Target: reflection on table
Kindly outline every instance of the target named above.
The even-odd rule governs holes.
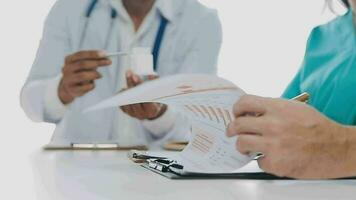
[[[33,154],[32,159],[32,163],[38,197],[39,200],[78,199],[92,200],[123,199],[127,199],[134,200],[138,199],[153,200],[163,199],[172,200],[180,199],[184,200],[195,199],[213,200],[220,199],[228,200],[235,199],[269,199],[273,200],[284,199],[311,199],[315,200],[322,199],[356,199],[356,180],[328,181],[279,181],[239,180],[170,180],[149,171],[131,162],[127,157],[127,152],[121,151],[38,151]]]

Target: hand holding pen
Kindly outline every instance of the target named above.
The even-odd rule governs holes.
[[[100,67],[109,66],[112,62],[104,52],[100,51],[81,51],[66,57],[64,66],[62,70],[62,78],[59,85],[58,91],[58,95],[63,104],[68,104],[72,102],[76,98],[82,96],[91,91],[96,87],[94,81],[101,78],[101,74],[96,70]]]

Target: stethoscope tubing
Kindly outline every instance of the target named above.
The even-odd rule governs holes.
[[[161,46],[165,33],[168,22],[168,20],[161,15],[161,21],[154,43],[153,50],[152,55],[153,53],[154,66],[154,70],[157,71],[157,64]],[[84,48],[84,43],[87,36],[90,20],[97,4],[99,0],[92,0],[87,9],[85,13],[85,19],[84,26],[82,30],[81,36],[78,49],[80,49]],[[110,13],[111,21],[109,30],[106,37],[106,40],[103,47],[105,51],[106,50],[108,49],[110,43],[110,39],[113,33],[115,25],[115,21],[117,17],[117,12],[114,8],[110,7],[111,11]]]

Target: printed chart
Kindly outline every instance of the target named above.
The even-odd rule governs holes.
[[[184,166],[184,170],[188,172],[211,173],[227,173],[232,172],[248,163],[251,159],[248,157],[240,154],[235,148],[236,138],[227,138],[225,135],[227,126],[233,119],[232,109],[234,103],[238,101],[241,96],[245,94],[242,90],[230,82],[215,76],[194,74],[196,75],[176,75],[155,80],[118,94],[88,109],[88,111],[131,104],[151,102],[162,103],[174,107],[190,119],[192,130],[192,138],[189,144],[180,154],[180,161]]]

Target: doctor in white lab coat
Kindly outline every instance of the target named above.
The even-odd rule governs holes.
[[[149,47],[156,52],[156,71],[160,77],[181,73],[200,73],[215,74],[217,70],[217,60],[222,40],[221,27],[216,11],[205,7],[195,0],[58,0],[53,7],[46,20],[43,35],[36,58],[28,78],[21,92],[21,104],[28,117],[37,122],[47,122],[57,124],[51,143],[58,145],[66,145],[74,143],[117,143],[121,146],[147,145],[152,142],[164,142],[168,140],[183,140],[190,131],[189,121],[181,114],[170,107],[163,109],[157,105],[156,116],[151,114],[149,119],[136,115],[126,109],[114,108],[83,114],[83,109],[115,94],[127,86],[126,74],[129,68],[127,60],[120,57],[109,59],[105,57],[105,52],[129,51],[135,47]],[[140,12],[138,4],[149,2],[153,2],[141,20],[134,15]],[[166,22],[162,32],[162,19]],[[159,46],[157,54],[157,40],[161,40]]]

